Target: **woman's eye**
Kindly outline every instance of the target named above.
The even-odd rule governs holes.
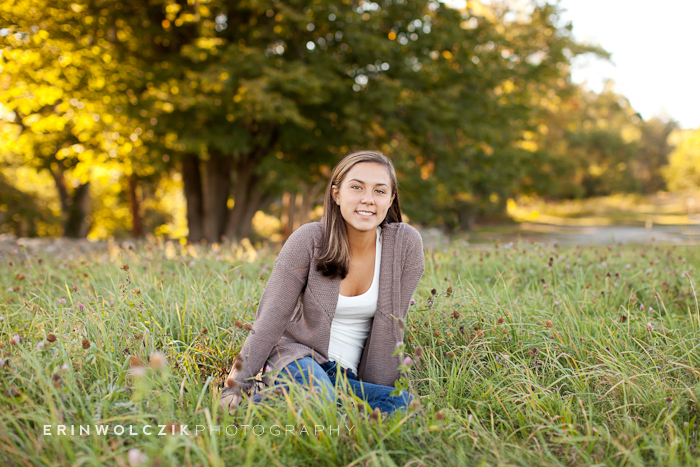
[[[382,190],[377,190],[375,191],[381,194],[385,194],[386,193]]]
[[[354,189],[357,188],[361,188],[361,187],[357,185],[354,185],[350,187]]]

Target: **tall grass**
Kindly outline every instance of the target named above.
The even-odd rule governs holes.
[[[482,246],[453,245],[445,250],[426,251],[426,269],[405,329],[406,354],[415,356],[410,374],[411,390],[421,403],[406,413],[378,419],[358,400],[344,395],[340,408],[321,403],[319,397],[297,388],[257,405],[244,403],[234,415],[223,414],[218,407],[218,392],[245,338],[274,259],[274,252],[242,246],[188,247],[152,241],[133,249],[112,245],[107,252],[84,257],[40,257],[22,252],[0,266],[0,463],[7,465],[131,465],[143,464],[212,465],[697,465],[700,358],[700,315],[695,279],[700,262],[700,249],[695,246],[645,245],[612,245],[608,247],[561,247],[523,242]],[[96,435],[94,425],[124,426],[125,435]],[[188,434],[157,435],[187,425]],[[92,425],[91,435],[79,435],[80,426]],[[67,425],[67,435],[57,435],[58,425]],[[153,425],[151,436],[142,433],[144,425]],[[423,358],[415,358],[416,346],[422,346]]]

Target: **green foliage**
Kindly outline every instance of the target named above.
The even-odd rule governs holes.
[[[405,381],[399,382],[421,400],[408,414],[374,420],[354,396],[342,395],[342,408],[331,407],[298,387],[288,397],[261,406],[244,403],[233,417],[218,409],[218,389],[248,333],[233,321],[251,322],[274,256],[271,252],[226,247],[208,248],[154,242],[73,257],[30,252],[4,259],[0,274],[0,343],[0,439],[3,464],[77,463],[125,464],[128,450],[137,449],[155,463],[182,464],[346,465],[352,463],[402,464],[417,460],[440,465],[491,465],[694,464],[698,454],[697,336],[700,331],[696,278],[700,262],[697,247],[652,244],[599,247],[561,247],[527,242],[468,246],[456,244],[426,253],[426,270],[406,322],[404,342],[396,351],[414,357]],[[121,425],[139,435],[56,435],[57,425]],[[188,425],[188,436],[141,435],[144,425],[168,425]],[[295,426],[295,434],[272,435],[273,426]],[[328,433],[328,426],[355,426],[353,432]],[[162,352],[168,366],[159,369],[157,351]],[[266,428],[260,437],[251,432],[254,425]],[[313,433],[314,425],[325,425],[326,433]],[[226,435],[225,428],[237,425],[236,435]],[[43,436],[43,425],[50,425],[53,436]],[[422,358],[416,358],[417,345],[423,348]],[[195,436],[195,425],[206,427]],[[312,430],[299,435],[302,425]],[[218,434],[207,428],[220,425]]]
[[[570,84],[569,60],[581,53],[607,54],[604,50],[573,42],[570,25],[561,24],[559,6],[535,3],[519,6],[470,2],[460,11],[431,0],[368,2],[280,2],[276,0],[183,2],[155,0],[125,3],[120,0],[37,2],[23,0],[0,5],[7,27],[1,30],[0,165],[11,186],[30,195],[21,185],[50,175],[57,190],[40,203],[60,207],[64,234],[90,233],[92,239],[124,234],[149,219],[141,202],[157,206],[158,220],[145,228],[184,236],[184,229],[174,226],[184,214],[165,212],[172,207],[140,196],[178,185],[177,170],[187,199],[191,240],[246,237],[255,211],[268,208],[285,192],[309,192],[327,177],[330,167],[351,150],[365,148],[379,149],[393,159],[401,177],[403,207],[413,222],[471,229],[478,215],[502,213],[508,199],[523,194],[568,198],[628,191],[655,191],[664,185],[658,173],[670,148],[664,140],[674,126],[669,122],[642,122],[626,100],[608,88],[598,96]],[[20,168],[33,170],[23,181],[7,174]],[[29,232],[58,232],[57,225]]]

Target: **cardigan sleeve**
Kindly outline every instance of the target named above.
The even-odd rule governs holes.
[[[406,225],[406,240],[407,246],[404,251],[400,285],[400,307],[401,313],[404,317],[407,315],[410,305],[410,300],[416,291],[425,268],[424,257],[424,253],[422,239],[419,232],[413,227]]]
[[[311,223],[300,227],[288,238],[274,263],[272,272],[259,303],[254,324],[238,356],[242,368],[238,372],[234,366],[229,375],[236,383],[235,387],[225,389],[222,395],[239,394],[249,391],[253,384],[252,380],[264,365],[274,347],[279,341],[287,326],[296,307],[298,299],[307,283],[309,268],[313,261],[314,231],[320,227]]]

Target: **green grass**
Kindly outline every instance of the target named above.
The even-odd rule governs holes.
[[[446,250],[426,251],[426,268],[406,325],[406,353],[411,355],[419,344],[425,356],[410,372],[411,391],[420,398],[420,407],[406,414],[374,421],[356,400],[345,398],[344,408],[329,407],[301,389],[266,405],[243,405],[235,415],[222,414],[218,407],[218,390],[247,334],[233,322],[251,323],[274,258],[274,252],[238,247],[205,248],[149,242],[132,251],[113,246],[106,252],[78,258],[29,257],[25,252],[0,264],[0,355],[0,444],[0,465],[129,465],[127,452],[134,448],[149,457],[146,465],[590,465],[697,465],[700,361],[700,316],[694,278],[700,265],[700,249],[695,246],[635,245],[571,248],[525,243],[492,245],[488,250],[455,244]],[[190,436],[98,435],[57,436],[57,425],[121,425],[140,434],[144,425],[188,424]],[[146,369],[141,376],[130,367],[133,356],[144,362],[158,349],[168,361],[166,369]],[[194,433],[196,425],[222,427],[222,433]],[[223,428],[238,424],[237,435],[227,436]],[[255,424],[265,430],[259,437],[251,430]],[[283,434],[286,425],[294,425],[295,434]],[[275,425],[283,427],[280,436],[269,432]],[[314,435],[314,426],[324,426],[325,434]],[[52,436],[44,436],[44,425],[51,425]],[[58,338],[52,343],[45,341],[50,333]],[[342,428],[328,435],[328,426]],[[312,432],[299,435],[302,425]],[[18,334],[21,342],[9,343]]]

